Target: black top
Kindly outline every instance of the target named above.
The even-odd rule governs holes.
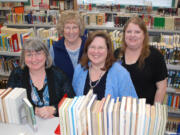
[[[54,106],[58,111],[58,104],[61,99],[64,96],[65,92],[68,96],[69,97],[74,97],[75,95],[71,84],[68,78],[63,71],[58,68],[54,66],[50,66],[52,67],[46,69],[47,82],[49,94],[49,102],[50,106]],[[7,87],[15,88],[16,87],[25,88],[27,92],[27,96],[34,108],[36,106],[33,102],[31,97],[31,93],[32,89],[30,83],[30,79],[28,66],[23,69],[20,68],[20,67],[16,67],[11,73],[9,77]],[[58,116],[58,113],[56,113],[55,116]]]
[[[146,98],[146,103],[153,104],[154,104],[154,99],[156,91],[157,90],[156,83],[163,80],[168,76],[167,73],[167,68],[164,59],[163,55],[160,52],[160,51],[155,48],[151,47],[150,48],[150,54],[145,60],[145,64],[143,68],[141,69],[138,68],[138,60],[136,63],[129,65],[128,66],[125,62],[125,58],[123,56],[121,60],[123,66],[130,72],[131,78],[135,87],[137,94],[139,98]],[[118,51],[121,51],[116,49],[115,56],[117,58]]]
[[[97,86],[94,87],[93,92],[93,93],[97,94],[98,101],[99,100],[100,100],[104,97],[105,93],[106,80],[108,71],[107,70],[103,76],[102,76],[100,81],[97,85]],[[89,72],[88,72],[84,88],[84,95],[86,95],[90,89],[89,80]],[[99,80],[92,82],[92,86],[94,86],[97,82]]]

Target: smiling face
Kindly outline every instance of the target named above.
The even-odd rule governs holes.
[[[29,70],[34,71],[40,70],[45,68],[46,57],[44,52],[42,50],[40,51],[35,52],[37,51],[25,51],[25,64],[28,66]]]
[[[142,31],[138,25],[133,23],[129,23],[125,31],[125,41],[127,45],[127,48],[132,49],[141,49],[143,45],[144,38],[144,34],[143,29]]]
[[[95,37],[93,41],[91,43],[88,48],[88,52],[87,52],[89,60],[91,61],[92,65],[93,65],[101,67],[105,67],[104,66],[106,60],[107,54],[107,46],[104,38],[100,37]]]
[[[73,23],[68,23],[64,25],[64,34],[65,40],[71,43],[76,42],[80,36],[80,30],[78,25],[72,22]]]

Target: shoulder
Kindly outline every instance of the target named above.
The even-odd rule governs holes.
[[[14,68],[11,73],[16,74],[23,74],[23,71],[25,70],[21,69],[18,65],[18,67]]]
[[[162,53],[156,48],[151,46],[150,47],[150,57],[163,57]]]
[[[75,72],[80,72],[84,71],[84,69],[81,64],[78,64],[75,69]]]
[[[115,62],[109,70],[109,73],[114,74],[122,74],[120,75],[124,74],[128,74],[128,72],[119,62]]]
[[[61,38],[61,39],[53,43],[53,47],[60,47],[61,44],[64,44],[64,37]]]

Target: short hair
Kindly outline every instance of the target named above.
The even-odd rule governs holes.
[[[78,12],[76,11],[67,10],[67,11],[62,12],[57,24],[57,26],[56,26],[59,36],[63,36],[64,32],[64,28],[65,24],[69,23],[73,23],[78,25],[79,26],[80,34],[81,37],[84,33],[84,22],[82,18]]]
[[[47,68],[51,67],[53,62],[52,61],[51,54],[50,56],[49,50],[47,46],[48,45],[44,43],[44,42],[37,38],[28,38],[30,39],[26,39],[23,45],[21,53],[20,62],[20,67],[23,69],[24,68],[26,64],[25,63],[25,51],[36,51],[34,52],[42,51],[44,52],[46,57],[45,68]]]
[[[102,31],[94,31],[96,32],[92,32],[88,37],[85,44],[84,51],[82,57],[80,61],[81,65],[85,68],[83,69],[89,69],[89,67],[88,62],[91,60],[89,60],[87,52],[88,52],[88,49],[93,40],[97,37],[103,37],[101,38],[105,39],[105,41],[107,48],[107,56],[106,58],[104,68],[103,66],[102,70],[107,70],[112,66],[115,61],[114,55],[113,54],[112,43],[110,35],[106,32]]]
[[[142,50],[140,55],[139,60],[138,67],[141,68],[144,66],[144,62],[145,58],[147,58],[148,57],[150,53],[149,44],[149,37],[148,33],[147,28],[143,20],[142,18],[141,20],[141,18],[137,16],[134,16],[132,17],[128,20],[124,26],[123,31],[123,36],[122,40],[123,44],[120,55],[122,55],[125,53],[125,48],[126,50],[127,45],[125,41],[125,33],[127,28],[130,23],[132,23],[138,25],[141,30],[142,30],[144,34],[144,38]],[[120,57],[122,56],[118,56]]]

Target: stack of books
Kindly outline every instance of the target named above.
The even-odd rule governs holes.
[[[111,94],[101,100],[97,100],[97,95],[92,93],[94,92],[90,90],[87,95],[71,98],[63,97],[58,106],[59,115],[60,129],[61,134],[66,135],[149,135],[164,135],[166,125],[167,117],[167,106],[159,103],[155,103],[155,105],[146,104],[146,99],[142,98],[138,99],[130,97],[122,97],[121,102],[118,96],[118,99],[111,98]]]
[[[0,89],[0,122],[7,123],[19,124],[23,124],[28,123],[36,132],[37,128],[36,119],[35,120],[34,110],[32,105],[28,99],[27,100],[27,96],[26,89],[22,88],[17,88],[11,89],[13,88],[9,88],[7,89]]]

